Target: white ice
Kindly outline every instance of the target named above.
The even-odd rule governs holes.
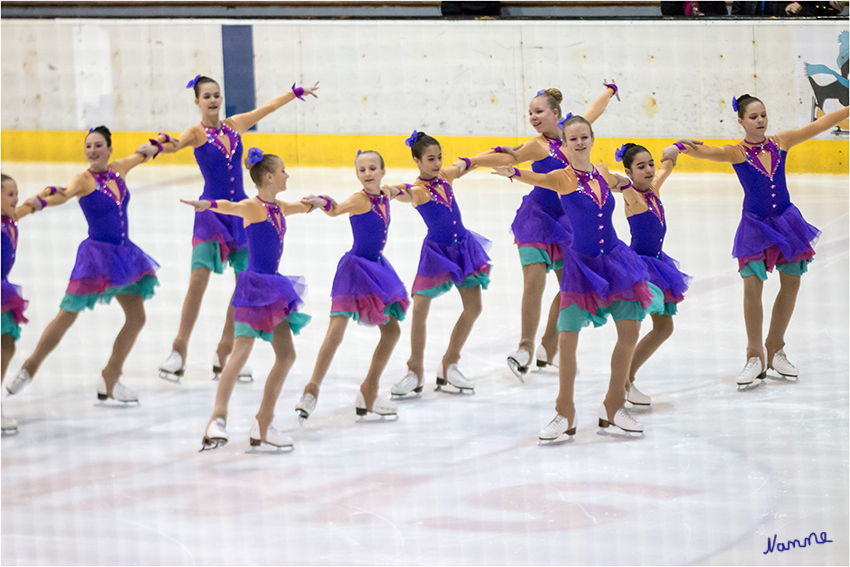
[[[215,564],[472,564],[848,564],[848,182],[846,176],[788,176],[792,197],[808,221],[823,231],[786,337],[788,358],[802,370],[798,384],[771,379],[752,391],[738,392],[733,381],[746,360],[741,285],[730,251],[743,196],[734,174],[672,174],[663,191],[669,226],[665,248],[695,280],[675,320],[676,332],[638,374],[638,386],[654,399],[650,410],[632,412],[646,427],[645,437],[633,438],[596,427],[596,411],[604,396],[615,335],[613,325],[581,332],[576,395],[578,434],[560,445],[538,446],[537,433],[554,415],[557,373],[536,370],[521,385],[504,362],[519,340],[522,275],[509,225],[527,187],[477,171],[454,184],[467,227],[492,239],[492,284],[483,295],[484,310],[463,352],[460,368],[477,384],[474,396],[460,397],[433,392],[435,372],[461,305],[456,291],[433,303],[429,320],[425,391],[420,399],[402,403],[396,422],[357,423],[353,403],[378,338],[377,330],[352,324],[327,376],[315,414],[300,428],[293,409],[309,376],[328,323],[330,287],[337,262],[352,242],[348,221],[316,214],[289,217],[281,274],[305,276],[309,289],[304,310],[315,318],[295,341],[298,358],[280,396],[275,424],[296,439],[291,453],[250,452],[247,437],[274,357],[269,345],[258,341],[250,358],[257,381],[235,387],[228,423],[231,444],[212,452],[197,452],[216,394],[210,366],[234,283],[232,274],[213,276],[190,345],[186,375],[179,386],[157,379],[157,368],[170,352],[189,278],[193,213],[177,199],[197,197],[203,183],[196,167],[140,167],[129,175],[131,238],[160,263],[158,294],[146,304],[148,322],[127,362],[122,381],[141,395],[141,405],[130,409],[97,405],[94,387],[123,319],[117,303],[83,313],[24,393],[4,401],[3,412],[20,420],[20,434],[2,439],[2,564]],[[9,279],[23,287],[29,318],[8,373],[13,377],[56,312],[87,225],[74,202],[21,220],[18,259]],[[410,288],[425,226],[410,205],[394,203],[386,255]],[[293,169],[285,201],[318,191],[341,199],[360,188],[351,169]],[[85,166],[3,163],[3,172],[16,178],[24,198],[46,185],[64,183]],[[404,373],[409,353],[409,320],[380,385],[383,396]],[[768,539],[800,539],[825,531],[830,542],[765,555]],[[779,281],[774,273],[765,286],[765,330]],[[621,202],[614,215],[620,239],[629,240]],[[412,182],[415,171],[391,170],[386,182]],[[544,312],[558,288],[553,274],[547,285]]]

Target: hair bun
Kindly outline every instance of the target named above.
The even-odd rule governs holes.
[[[560,90],[556,88],[547,88],[544,92],[544,94],[550,96],[556,100],[559,105],[563,100],[563,96]]]

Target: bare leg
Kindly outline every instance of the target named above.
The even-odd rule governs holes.
[[[633,353],[639,337],[640,327],[640,321],[630,320],[622,320],[615,323],[617,329],[618,337],[611,359],[611,375],[609,383],[609,388],[604,403],[608,413],[609,421],[613,422],[616,412],[624,406],[626,394],[625,393],[626,383],[629,379],[629,371],[631,366]]]
[[[0,375],[0,382],[5,379],[5,374],[16,349],[15,346],[15,342],[11,335],[5,334],[0,339],[2,346],[2,360],[0,364],[2,364],[2,375]]]
[[[102,371],[102,376],[106,383],[107,395],[111,395],[114,386],[118,381],[123,371],[123,365],[146,321],[143,299],[140,295],[116,295],[115,298],[124,311],[125,317],[125,323],[116,338],[113,347],[112,353],[108,362]]]
[[[226,318],[220,341],[216,351],[220,361],[223,362],[233,349],[234,339],[234,329],[235,325],[234,320],[234,310],[232,302],[235,295],[235,288],[231,298],[231,299],[228,303],[228,307],[226,313]]]
[[[378,395],[379,385],[379,381],[382,374],[399,339],[401,333],[398,321],[395,317],[391,317],[385,324],[380,326],[381,337],[377,346],[374,352],[369,371],[364,381],[361,385],[360,390],[364,397],[367,410],[371,411],[374,402]]]
[[[754,357],[758,357],[762,362],[762,370],[765,366],[762,338],[763,312],[762,299],[763,282],[755,275],[743,277],[744,291],[744,313],[745,323],[748,341],[746,352],[747,359]]]
[[[463,310],[453,329],[447,350],[442,360],[444,375],[449,365],[457,363],[460,359],[462,349],[470,334],[474,324],[481,313],[482,309],[481,294],[481,286],[476,286],[472,288],[458,290],[462,300]],[[532,353],[533,351],[533,341],[532,343]]]
[[[651,314],[653,326],[651,330],[640,341],[635,348],[632,360],[629,377],[629,382],[634,382],[636,374],[639,369],[672,334],[674,328],[672,316],[667,315]]]
[[[413,306],[411,320],[411,355],[407,363],[408,369],[416,374],[421,379],[424,374],[424,356],[426,340],[426,332],[427,320],[431,302],[431,298],[420,294],[413,295]]]
[[[536,263],[522,266],[523,278],[523,291],[521,307],[521,337],[519,348],[524,349],[529,353],[530,359],[534,357],[535,339],[540,319],[542,298],[546,282],[546,263]]]
[[[555,408],[558,414],[568,418],[570,423],[574,422],[575,416],[574,393],[574,386],[577,368],[576,355],[579,332],[561,331],[559,335],[559,391]]]
[[[254,337],[247,337],[241,336],[236,337],[232,354],[222,371],[218,384],[214,409],[209,423],[211,423],[217,418],[227,419],[229,401],[236,382],[238,378],[238,374],[250,355],[255,339]]]
[[[187,345],[193,329],[198,317],[201,305],[208,283],[211,271],[210,269],[202,267],[196,269],[191,272],[189,288],[185,297],[177,336],[173,342],[172,349],[180,354],[185,364],[187,353]]]
[[[265,440],[268,427],[273,421],[275,407],[285,380],[296,358],[289,322],[285,320],[275,327],[272,344],[275,354],[275,362],[267,378],[262,401],[256,418],[260,428],[261,440]]]
[[[74,312],[70,312],[60,309],[56,317],[48,324],[31,356],[23,363],[23,368],[29,372],[30,376],[34,377],[41,364],[60,342],[64,335],[77,319],[78,313]]]
[[[560,303],[561,299],[560,286],[563,270],[556,270],[556,274],[559,284],[559,288],[551,304],[548,316],[547,323],[541,342],[546,352],[548,358],[547,362],[551,364],[553,361],[558,349],[559,335],[557,328],[557,323],[560,312]]]
[[[331,317],[327,333],[319,352],[310,381],[305,387],[304,392],[305,394],[309,393],[318,398],[320,387],[338,348],[342,341],[348,321],[348,317],[339,315]]]
[[[765,345],[767,349],[767,361],[772,363],[773,355],[785,346],[784,334],[789,324],[795,307],[797,296],[800,286],[801,277],[779,272],[780,282],[780,289],[774,304],[768,333]]]

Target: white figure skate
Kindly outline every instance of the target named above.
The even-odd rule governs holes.
[[[208,425],[202,441],[202,446],[199,452],[215,449],[225,446],[228,442],[229,438],[226,428],[225,420],[221,418],[217,418]]]
[[[642,425],[638,422],[623,408],[618,409],[612,422],[608,420],[607,410],[603,403],[600,407],[598,413],[599,423],[599,427],[606,428],[612,425],[617,427],[624,431],[631,433],[643,433],[644,429]]]
[[[542,369],[548,366],[552,366],[559,369],[559,353],[557,349],[553,357],[553,362],[549,363],[548,360],[548,354],[544,346],[541,344],[538,348],[536,354],[536,363],[537,367]]]
[[[548,442],[556,440],[564,434],[571,436],[576,435],[577,425],[577,417],[574,418],[571,424],[566,417],[556,413],[555,417],[547,426],[540,430],[538,437],[540,441]]]
[[[304,420],[308,419],[315,409],[318,400],[310,393],[304,393],[294,409],[298,415],[299,423],[303,423]]]
[[[378,396],[373,403],[372,409],[368,410],[365,403],[365,399],[362,392],[358,391],[355,407],[357,416],[365,416],[369,413],[373,413],[382,417],[391,416],[397,416],[397,405],[394,403]]]
[[[391,397],[403,397],[413,393],[418,394],[423,391],[423,379],[420,378],[410,369],[402,379],[391,388]]]
[[[745,389],[745,387],[753,383],[756,378],[763,381],[766,376],[766,370],[762,370],[762,364],[760,358],[756,357],[749,357],[745,366],[739,374],[736,380],[739,390]]]
[[[643,406],[649,406],[651,403],[651,397],[644,394],[638,390],[634,383],[631,383],[626,392],[626,400],[634,405]]]
[[[178,352],[172,351],[168,358],[159,366],[159,378],[174,383],[179,383],[185,371],[183,358]]]
[[[474,393],[474,383],[467,379],[459,370],[457,364],[450,364],[446,370],[445,377],[443,375],[442,364],[438,369],[436,382],[437,384],[436,391],[443,391],[449,393]],[[457,389],[457,392],[449,390],[445,390],[441,387],[450,385]]]
[[[32,378],[27,370],[21,368],[17,375],[10,382],[6,383],[6,389],[9,396],[18,394],[27,386],[32,382]]]
[[[507,356],[507,365],[516,377],[523,383],[525,383],[525,375],[528,374],[531,357],[527,350],[521,348]]]
[[[784,354],[784,349],[780,349],[774,356],[770,366],[773,370],[783,377],[786,378],[796,379],[799,375],[799,371],[793,364],[789,362],[785,353]]]
[[[213,358],[213,381],[217,381],[219,380],[224,367],[229,359],[229,354],[222,364],[221,360],[216,352]],[[253,382],[253,371],[246,361],[246,362],[238,374],[238,382],[243,383],[249,383]]]
[[[258,422],[255,418],[250,434],[250,446],[255,447],[261,446],[263,443],[278,448],[293,448],[294,441],[275,428],[270,424],[267,430],[265,440],[261,440],[260,427]]]
[[[115,384],[111,395],[107,395],[107,387],[104,379],[101,376],[97,388],[97,400],[104,401],[111,399],[115,401],[127,404],[130,403],[138,403],[139,399],[137,394],[125,386],[119,381]]]

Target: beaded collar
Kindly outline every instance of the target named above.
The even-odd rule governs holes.
[[[432,201],[451,209],[453,202],[453,191],[451,185],[441,178],[437,177],[427,180],[418,177],[419,180],[426,184],[430,194]],[[445,195],[445,197],[435,190],[438,187],[442,188]]]
[[[655,193],[650,189],[645,191],[641,191],[634,187],[636,193],[642,196],[647,206],[648,210],[658,218],[663,227],[665,223],[665,215],[663,205],[661,201]]]
[[[275,229],[281,241],[286,230],[285,221],[279,205],[276,201],[272,203],[265,201],[258,197],[257,198],[264,206],[267,212],[267,220]]]
[[[10,217],[2,214],[2,233],[7,235],[10,240],[13,251],[16,247],[18,234],[17,222]]]
[[[758,171],[768,177],[772,181],[778,167],[780,159],[780,153],[778,145],[771,138],[766,138],[763,143],[752,145],[744,139],[741,146],[744,150],[746,155],[746,161]],[[771,171],[768,173],[758,156],[763,152],[768,152],[771,156]]]
[[[562,145],[562,140],[558,139],[554,139],[546,137],[548,144],[549,152],[549,156],[554,158],[563,163],[565,167],[569,165],[569,161],[561,149]]]
[[[576,175],[578,185],[576,190],[592,198],[599,208],[602,208],[607,200],[608,192],[608,188],[607,184],[602,176],[594,166],[591,172],[587,172],[572,168]],[[601,196],[601,202],[589,184],[592,179],[596,179],[599,185]]]
[[[110,168],[105,171],[100,171],[96,172],[89,169],[88,170],[96,182],[96,189],[109,197],[116,205],[120,207],[125,197],[127,192],[125,184],[121,182],[121,177]],[[109,187],[107,183],[110,181],[114,182],[119,191],[118,197]]]
[[[365,191],[365,189],[361,191],[369,198],[371,205],[371,211],[377,214],[382,220],[387,227],[390,222],[390,214],[389,201],[384,194],[373,195]]]
[[[239,136],[232,128],[223,123],[219,128],[209,127],[201,123],[201,125],[205,132],[207,137],[207,142],[220,149],[227,159],[231,159],[240,141]],[[230,151],[227,150],[220,138],[221,133],[227,134],[230,144]]]

